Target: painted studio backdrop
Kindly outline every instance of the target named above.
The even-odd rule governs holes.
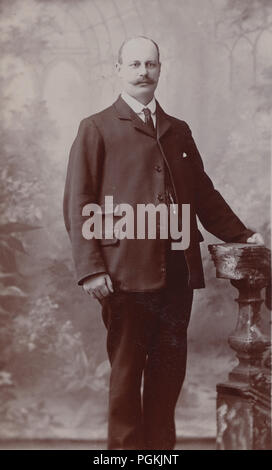
[[[157,41],[161,49],[162,71],[157,97],[165,111],[188,122],[203,158],[206,169],[216,186],[247,226],[261,232],[269,241],[269,177],[270,133],[269,116],[272,106],[271,86],[272,4],[270,0],[49,0],[2,0],[0,4],[1,79],[1,110],[0,291],[1,306],[0,311],[0,438],[102,438],[106,436],[109,365],[106,355],[106,335],[98,303],[85,295],[75,282],[69,241],[63,224],[62,201],[68,155],[81,119],[110,105],[120,93],[119,84],[114,71],[117,50],[124,38],[142,33]],[[176,411],[178,436],[203,437],[216,436],[215,409],[216,383],[225,380],[236,359],[229,349],[227,339],[236,322],[235,290],[226,281],[216,279],[214,266],[207,249],[208,243],[220,243],[200,226],[205,238],[202,248],[207,288],[196,292],[189,332],[189,352],[187,376]]]

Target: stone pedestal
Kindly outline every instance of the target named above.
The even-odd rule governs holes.
[[[229,279],[232,285],[237,289],[239,294],[236,300],[238,304],[238,317],[236,327],[229,337],[230,347],[235,350],[239,364],[229,373],[228,381],[217,385],[217,448],[223,450],[236,450],[271,449],[271,339],[262,332],[260,324],[261,318],[261,307],[263,300],[261,293],[263,288],[268,288],[270,280],[270,252],[266,247],[250,244],[241,244],[228,243],[208,246],[216,267],[216,276],[220,278]]]

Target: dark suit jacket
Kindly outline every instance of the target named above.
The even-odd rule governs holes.
[[[166,114],[157,102],[157,137],[149,129],[124,101],[119,97],[113,105],[106,109],[81,121],[78,132],[70,153],[64,196],[64,217],[66,228],[71,240],[77,281],[80,285],[83,279],[89,275],[101,272],[108,272],[112,278],[115,288],[127,291],[148,291],[164,287],[166,277],[165,240],[157,239],[87,240],[82,237],[82,226],[86,218],[82,216],[82,207],[89,202],[97,203],[103,207],[105,196],[112,195],[114,204],[127,203],[136,208],[137,203],[156,205],[163,201],[165,185],[164,174],[168,166],[174,187],[178,204],[190,204],[191,222],[191,239],[189,248],[184,252],[189,272],[189,284],[194,288],[205,287],[199,242],[204,240],[197,227],[197,215],[206,229],[220,239],[226,242],[245,241],[253,232],[245,227],[213,185],[212,181],[204,171],[203,163],[187,123]],[[187,158],[181,158],[185,151]]]

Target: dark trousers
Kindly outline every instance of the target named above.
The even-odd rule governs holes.
[[[176,405],[185,376],[187,352],[187,329],[190,318],[193,295],[193,291],[187,284],[188,273],[183,252],[167,250],[167,283],[165,288],[152,292],[117,292],[104,299],[102,313],[104,323],[107,329],[107,351],[111,366],[109,398],[108,449],[174,449],[176,440],[174,414]]]

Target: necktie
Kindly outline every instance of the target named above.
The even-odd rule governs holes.
[[[155,131],[155,129],[153,121],[151,114],[151,112],[149,108],[143,108],[143,110],[142,110],[144,114],[145,119],[145,123],[154,133]]]

